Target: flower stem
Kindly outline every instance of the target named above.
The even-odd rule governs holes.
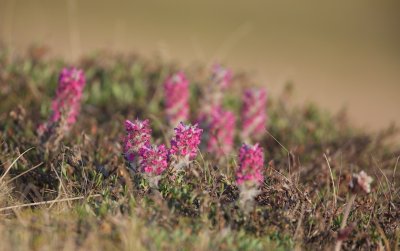
[[[356,195],[357,194],[353,193],[350,198],[346,206],[345,210],[343,214],[343,218],[341,224],[341,226],[339,232],[345,228],[347,224],[347,222],[352,206],[354,203],[356,196]],[[340,251],[343,241],[342,239],[338,239],[335,245],[334,251]]]

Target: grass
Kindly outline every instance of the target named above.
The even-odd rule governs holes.
[[[36,131],[37,126],[47,119],[59,72],[66,64],[63,60],[46,57],[41,48],[34,48],[14,58],[10,58],[6,48],[0,48],[0,181],[0,250],[242,250],[288,250],[297,249],[316,250],[333,248],[342,219],[347,200],[350,196],[347,185],[353,172],[364,170],[375,179],[368,196],[357,196],[348,220],[353,228],[343,245],[343,249],[369,250],[383,248],[395,250],[400,248],[400,171],[396,170],[399,164],[400,148],[391,140],[398,130],[392,126],[378,133],[367,133],[350,125],[344,113],[332,115],[311,104],[296,106],[292,104],[290,85],[278,96],[271,96],[268,104],[269,120],[268,130],[260,143],[266,149],[265,180],[253,211],[246,215],[238,206],[238,191],[233,174],[237,166],[235,153],[217,158],[202,152],[188,170],[174,178],[171,173],[165,174],[160,182],[159,192],[152,189],[140,175],[129,171],[122,155],[121,138],[124,134],[123,120],[137,118],[150,118],[156,143],[167,143],[165,139],[172,129],[167,126],[163,109],[162,81],[171,73],[181,68],[176,64],[163,62],[157,58],[146,59],[133,55],[113,55],[106,53],[98,53],[82,58],[77,65],[85,70],[87,81],[82,108],[77,124],[56,149],[47,149],[40,144]],[[194,64],[185,69],[191,82],[191,113],[193,119],[200,108],[198,102],[207,83],[208,71],[201,65]],[[238,114],[240,109],[240,95],[244,87],[253,81],[246,73],[237,73],[231,90],[224,97],[224,106]],[[241,142],[236,138],[235,149],[239,148]]]

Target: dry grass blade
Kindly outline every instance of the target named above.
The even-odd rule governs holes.
[[[390,248],[390,244],[388,240],[384,231],[380,225],[377,219],[375,218],[374,217],[374,222],[378,232],[380,235],[383,241],[385,246],[385,250],[391,250]]]
[[[290,153],[290,151],[284,146],[267,130],[265,130],[267,134],[273,138],[289,155]]]
[[[294,238],[296,242],[295,249],[296,250],[302,250],[301,247],[301,241],[303,233],[302,225],[304,217],[305,209],[305,207],[302,203],[301,207],[301,211],[300,216],[297,223],[296,229],[294,234]]]
[[[58,180],[59,180],[59,189],[60,191],[62,189],[65,194],[68,194],[66,189],[64,185],[62,180],[57,171],[54,167],[55,166],[51,165],[51,169],[53,170],[56,175]],[[58,194],[57,199],[61,196],[61,194],[59,190]],[[55,203],[54,201],[50,206],[50,209]],[[63,157],[62,166],[64,162],[64,156],[63,154]],[[71,206],[71,205],[68,201],[68,205]]]
[[[324,152],[324,156],[326,160],[328,168],[329,168],[331,180],[332,182],[333,193],[334,205],[334,209],[336,208],[337,202],[337,196],[336,187],[334,181],[334,179],[331,167],[328,159],[325,153]]]
[[[37,165],[23,172],[12,178],[7,181],[7,185],[8,184],[22,176],[30,172],[44,164],[42,161],[41,163],[40,163]]]
[[[26,153],[35,148],[33,147],[32,147],[28,149],[18,156],[11,164],[6,170],[3,175],[3,176],[0,177],[0,182],[2,182],[2,181],[10,170],[15,163]]]
[[[26,207],[34,206],[51,204],[53,203],[68,202],[76,200],[81,200],[87,198],[92,198],[102,196],[99,194],[95,194],[97,195],[86,196],[88,197],[82,196],[75,197],[71,198],[59,199],[54,200],[46,201],[31,203],[24,204],[20,205],[8,206],[9,207],[0,208],[0,212],[15,209]]]
[[[395,176],[397,168],[399,162],[400,156],[398,156],[396,162],[393,172],[392,179],[392,183],[394,187],[395,184]]]

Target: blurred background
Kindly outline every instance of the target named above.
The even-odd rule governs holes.
[[[118,52],[136,52],[144,56],[160,55],[166,59],[176,60],[185,65],[195,61],[207,63],[219,61],[237,70],[244,70],[253,74],[255,83],[265,85],[273,95],[279,93],[287,82],[294,82],[296,103],[312,101],[334,112],[347,107],[351,119],[356,125],[376,130],[385,127],[394,121],[400,124],[400,1],[383,0],[379,1],[360,0],[334,1],[296,1],[282,0],[278,1],[254,0],[241,1],[203,0],[199,1],[181,0],[112,1],[96,0],[0,0],[0,41],[12,49],[13,53],[21,53],[32,44],[47,45],[51,50],[51,54],[73,60],[81,55],[90,53],[97,49],[106,49]]]

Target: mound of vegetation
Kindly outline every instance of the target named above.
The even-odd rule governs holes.
[[[399,163],[400,149],[393,141],[396,131],[394,126],[373,135],[350,126],[344,113],[332,115],[311,104],[300,106],[292,105],[290,85],[278,96],[268,96],[268,102],[260,104],[267,125],[261,133],[254,127],[246,128],[246,110],[252,110],[243,96],[253,83],[252,77],[244,73],[234,74],[218,97],[215,93],[215,82],[209,67],[195,64],[184,69],[173,63],[165,62],[158,58],[144,59],[135,55],[120,55],[97,53],[83,58],[74,65],[84,73],[86,86],[74,88],[69,105],[65,105],[59,74],[69,64],[59,59],[47,58],[43,48],[33,48],[24,55],[11,57],[5,48],[0,48],[0,216],[0,250],[261,250],[322,249],[395,250],[400,247],[400,172],[396,170]],[[178,133],[196,123],[216,97],[223,111],[214,116],[217,122],[209,122],[193,131],[185,142],[193,147],[182,163],[173,148],[180,145]],[[145,149],[132,152],[132,124],[146,120],[151,128]],[[166,83],[171,75],[181,71],[186,74],[188,92],[172,90]],[[245,153],[254,145],[260,150],[248,160]],[[254,177],[243,175],[246,164],[256,173]],[[193,138],[201,129],[202,137],[197,144]],[[176,106],[186,94],[188,104]],[[190,125],[177,125],[182,118]],[[210,129],[215,124],[219,125],[217,132]],[[243,180],[252,186],[243,188]],[[210,147],[214,135],[217,143]],[[57,105],[64,107],[56,114]]]

